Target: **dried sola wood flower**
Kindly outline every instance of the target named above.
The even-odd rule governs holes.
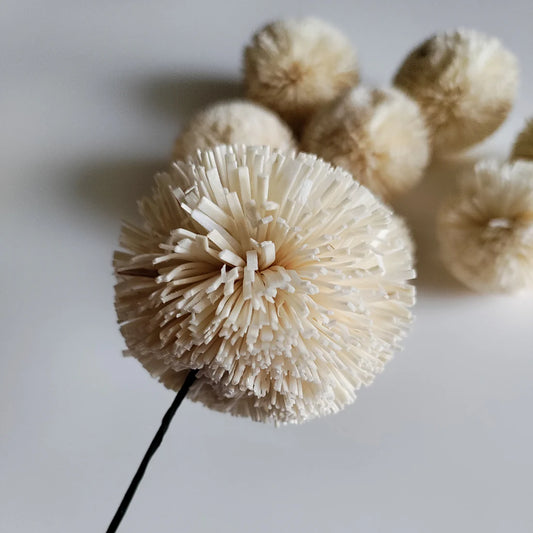
[[[335,165],[341,166],[351,173],[354,178],[383,198],[388,199],[404,192],[415,185],[420,179],[428,162],[429,154],[428,134],[424,120],[416,103],[397,89],[370,89],[359,87],[351,91],[316,114],[304,130],[302,141],[302,150],[314,153]]]
[[[500,165],[491,161],[477,163],[474,173],[461,183],[459,193],[443,205],[438,219],[438,234],[443,259],[450,272],[465,285],[479,292],[513,292],[533,285],[533,163],[527,162]]]
[[[533,118],[527,122],[525,127],[518,136],[513,146],[511,157],[511,160],[529,160],[533,161]]]
[[[518,81],[518,69],[516,57],[504,47],[499,40],[472,30],[457,30],[433,36],[416,48],[406,59],[395,76],[394,83],[418,102],[433,136],[433,147],[436,153],[459,151],[479,142],[494,132],[504,121],[513,105]]]
[[[125,251],[117,252],[113,263],[117,274],[116,309],[129,354],[135,357],[168,387],[178,391],[189,369],[200,369],[188,397],[219,410],[275,423],[298,422],[335,412],[354,400],[357,388],[370,383],[391,357],[412,318],[409,309],[414,304],[414,289],[407,281],[413,277],[411,246],[403,223],[389,209],[344,171],[308,154],[284,154],[265,147],[223,146],[200,152],[189,163],[175,162],[167,173],[157,175],[153,196],[139,202],[145,227],[124,226],[120,243]]]
[[[260,105],[243,100],[233,100],[216,103],[200,112],[193,117],[175,142],[172,159],[184,159],[195,153],[197,149],[203,149],[213,147],[220,144],[248,143],[254,145],[267,145],[275,148],[290,149],[295,147],[295,141],[289,127],[273,112]]]
[[[356,53],[347,39],[339,30],[323,21],[315,18],[304,18],[297,20],[279,20],[268,25],[258,31],[253,37],[244,54],[244,70],[246,91],[248,97],[263,104],[279,113],[289,124],[299,131],[312,113],[341,94],[349,88],[357,84],[359,78]]]

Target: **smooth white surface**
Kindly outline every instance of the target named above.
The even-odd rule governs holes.
[[[150,174],[164,165],[180,123],[207,102],[237,94],[241,48],[256,27],[280,15],[318,14],[341,27],[358,47],[365,82],[386,84],[407,50],[435,30],[467,25],[499,36],[518,55],[524,71],[517,106],[503,128],[477,152],[505,157],[526,116],[533,116],[532,1],[495,1],[307,2],[278,0],[268,2],[102,1],[89,2],[4,0],[0,6],[0,126],[1,308],[0,530],[4,532],[103,532],[173,395],[149,377],[136,361],[119,357],[123,344],[114,320],[111,257],[117,242],[120,218],[134,213],[135,199],[150,187]],[[371,387],[360,392],[358,401],[339,415],[295,427],[278,429],[214,413],[188,401],[182,406],[119,531],[242,532],[487,533],[532,531],[531,489],[533,450],[533,297],[483,297],[463,290],[439,266],[433,234],[433,216],[440,197],[467,162],[434,167],[424,184],[398,204],[413,225],[419,248],[419,300],[416,323],[405,348]]]

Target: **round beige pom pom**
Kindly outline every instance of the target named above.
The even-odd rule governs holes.
[[[260,146],[265,145],[284,150],[294,149],[296,145],[291,130],[276,114],[260,105],[243,100],[235,100],[217,103],[200,112],[192,118],[175,142],[172,156],[173,160],[183,160],[192,155],[199,149],[210,148],[220,144],[247,144]]]
[[[458,30],[433,36],[418,47],[408,56],[395,76],[394,84],[415,99],[421,107],[433,136],[433,148],[436,153],[446,153],[462,150],[481,141],[494,132],[504,121],[513,105],[518,82],[518,70],[516,57],[504,47],[498,39],[470,30]]]
[[[528,121],[525,128],[521,131],[516,140],[513,147],[511,156],[511,160],[529,160],[533,161],[533,119]]]
[[[458,194],[445,203],[439,215],[438,232],[443,261],[455,277],[470,288],[480,292],[514,292],[527,287],[533,287],[533,163],[527,162],[500,165],[495,162],[479,162],[473,174],[462,183]]]
[[[338,29],[318,19],[312,18],[306,18],[298,20],[282,20],[271,23],[260,30],[253,36],[251,44],[246,47],[244,55],[244,71],[247,96],[278,112],[291,125],[298,131],[308,119],[318,108],[331,101],[351,87],[357,84],[359,78],[356,53],[347,39]]]
[[[355,179],[383,198],[388,199],[407,190],[416,184],[422,176],[429,159],[429,146],[428,135],[424,120],[416,103],[398,89],[370,89],[359,87],[349,92],[329,106],[318,112],[305,129],[302,141],[302,150],[316,154],[335,165],[341,166],[351,173]]]
[[[124,226],[121,238],[122,251],[115,253],[114,266],[118,282],[114,291],[117,313],[129,354],[136,358],[168,387],[178,391],[190,369],[200,369],[188,396],[215,409],[261,421],[299,422],[336,412],[354,400],[357,388],[371,383],[397,349],[411,320],[410,308],[414,302],[414,289],[408,282],[414,275],[410,240],[402,220],[346,172],[310,155],[275,152],[267,147],[223,146],[199,152],[187,163],[175,162],[167,173],[157,175],[153,196],[139,202],[144,227]]]

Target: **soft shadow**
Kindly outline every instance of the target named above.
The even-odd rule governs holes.
[[[143,104],[151,107],[156,111],[168,117],[174,121],[178,121],[182,123],[190,118],[194,114],[208,105],[217,101],[243,97],[244,92],[240,80],[226,77],[201,73],[183,73],[175,74],[160,75],[137,84],[138,94]]]
[[[77,166],[68,170],[69,181],[68,194],[73,196],[88,213],[97,217],[99,223],[103,214],[116,220],[122,218],[135,219],[137,214],[137,200],[150,192],[154,174],[167,168],[168,161],[125,155],[110,159],[98,159],[94,161],[83,161]],[[195,113],[209,104],[220,100],[241,97],[243,93],[239,80],[216,75],[192,72],[179,74],[169,73],[130,82],[131,87],[126,94],[139,101],[140,105],[152,110],[166,120],[183,124]]]
[[[143,196],[149,193],[152,187],[154,174],[166,168],[166,162],[162,161],[123,157],[125,158],[120,158],[83,163],[70,171],[70,176],[75,176],[69,181],[72,185],[70,192],[77,197],[79,205],[100,219],[103,215],[117,220],[122,218],[131,219],[137,218],[137,201]]]
[[[438,244],[436,238],[436,217],[443,200],[455,191],[459,180],[472,171],[478,158],[473,155],[465,155],[457,158],[436,160],[432,162],[427,170],[426,175],[417,187],[409,192],[403,197],[394,202],[394,209],[406,219],[416,244],[417,274],[416,284],[419,289],[450,293],[448,294],[467,293],[466,289],[450,275],[441,262]]]

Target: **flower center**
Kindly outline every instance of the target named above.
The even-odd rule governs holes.
[[[488,221],[488,226],[489,228],[500,229],[511,229],[513,225],[513,223],[509,218],[505,217],[500,217],[498,218],[493,218]]]

